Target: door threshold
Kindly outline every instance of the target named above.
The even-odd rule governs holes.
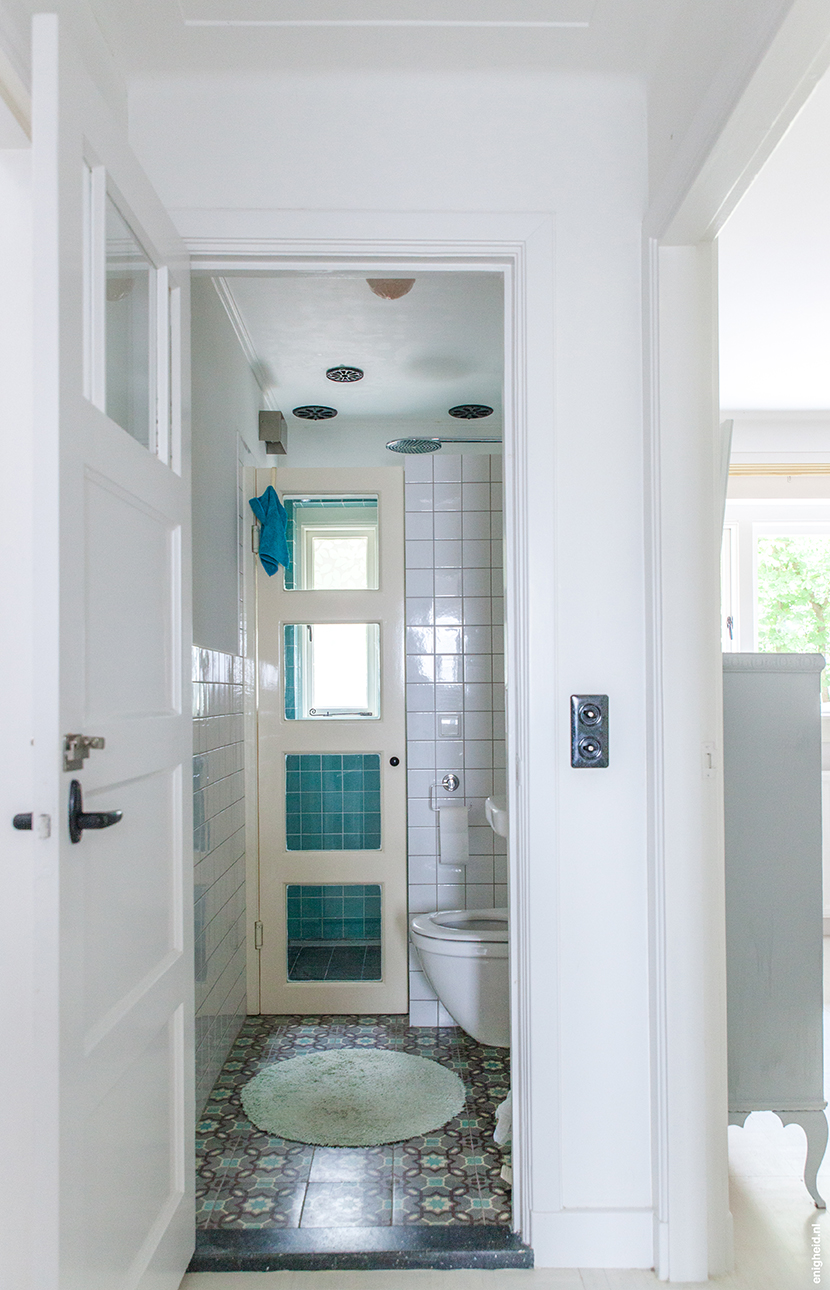
[[[422,1269],[448,1270],[470,1268],[474,1269],[533,1268],[533,1251],[505,1226],[484,1224],[465,1226],[354,1227],[299,1229],[197,1229],[195,1253],[187,1270],[191,1272]]]

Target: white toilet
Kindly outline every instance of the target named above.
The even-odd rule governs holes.
[[[508,913],[506,908],[495,909],[438,911],[416,915],[410,919],[410,937],[418,952],[425,974],[442,1004],[460,1026],[478,1042],[488,1046],[508,1047],[510,1043],[508,942]]]

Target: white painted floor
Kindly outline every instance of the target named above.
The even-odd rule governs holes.
[[[735,1270],[730,1275],[705,1283],[694,1283],[698,1290],[706,1286],[720,1290],[806,1290],[814,1284],[811,1267],[813,1224],[820,1224],[826,1272],[821,1281],[830,1283],[830,1224],[825,1211],[817,1211],[801,1180],[806,1145],[803,1132],[796,1124],[784,1128],[772,1113],[755,1113],[743,1128],[729,1127],[731,1202],[735,1240]],[[644,1290],[661,1284],[652,1272],[637,1271],[536,1269],[531,1271],[440,1271],[198,1274],[185,1276],[180,1290]],[[830,1086],[830,938],[825,938],[825,1073]],[[830,1201],[830,1149],[818,1179],[820,1192]]]

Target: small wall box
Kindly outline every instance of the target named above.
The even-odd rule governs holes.
[[[265,442],[267,454],[285,455],[287,451],[287,423],[281,411],[259,411],[259,440]]]

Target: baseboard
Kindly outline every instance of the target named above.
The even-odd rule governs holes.
[[[231,1272],[417,1269],[468,1269],[533,1268],[533,1253],[516,1235],[503,1226],[483,1225],[282,1229],[209,1229],[196,1231],[196,1248],[188,1272]]]
[[[531,1216],[531,1240],[536,1268],[575,1268],[652,1269],[655,1263],[653,1210],[566,1210],[550,1212],[534,1211]]]

